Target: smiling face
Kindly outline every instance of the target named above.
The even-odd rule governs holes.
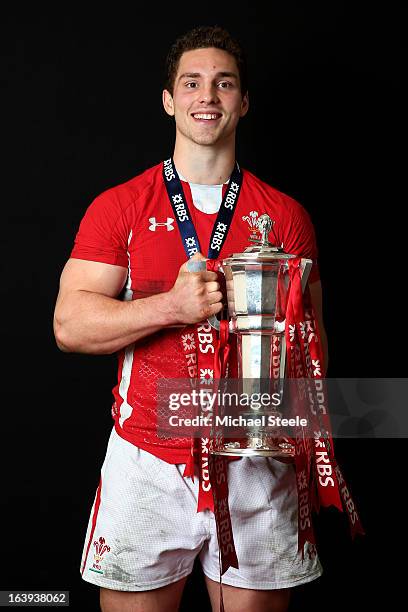
[[[234,143],[235,132],[239,119],[245,115],[248,109],[248,96],[241,94],[239,74],[235,58],[225,51],[213,47],[197,49],[185,52],[181,56],[174,84],[173,97],[168,90],[163,90],[163,105],[168,114],[175,117],[177,140],[194,142],[199,145],[209,146],[230,140]]]

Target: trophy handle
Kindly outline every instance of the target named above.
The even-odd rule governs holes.
[[[197,260],[189,260],[187,263],[187,270],[190,272],[199,272],[207,270],[207,260],[195,261]],[[218,331],[220,330],[220,322],[215,315],[213,315],[207,319],[210,325]]]
[[[302,292],[304,293],[305,289],[308,279],[312,266],[312,260],[304,258],[302,258],[300,264],[301,276],[301,280]]]

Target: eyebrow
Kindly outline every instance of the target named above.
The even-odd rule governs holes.
[[[225,71],[220,72],[216,73],[215,77],[230,77],[234,78],[238,81],[238,76],[236,73]],[[203,75],[200,74],[202,73],[190,72],[186,72],[188,73],[184,73],[177,79],[180,80],[185,77],[192,78],[198,78]]]

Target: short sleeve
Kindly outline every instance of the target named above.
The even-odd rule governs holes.
[[[307,211],[296,201],[292,200],[294,204],[292,217],[288,229],[288,233],[284,242],[285,251],[305,258],[311,259],[313,263],[309,278],[309,284],[319,280],[320,276],[318,264],[318,250],[316,240],[315,231],[310,217]]]
[[[127,267],[128,265],[127,244],[129,232],[122,206],[113,190],[108,190],[95,198],[88,208],[80,224],[70,258],[82,259]]]

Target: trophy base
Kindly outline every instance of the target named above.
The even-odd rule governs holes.
[[[259,438],[252,438],[248,441],[244,440],[232,442],[224,442],[219,448],[213,449],[210,452],[215,455],[230,456],[261,456],[294,458],[295,452],[295,446],[286,438],[265,439],[261,437]]]

